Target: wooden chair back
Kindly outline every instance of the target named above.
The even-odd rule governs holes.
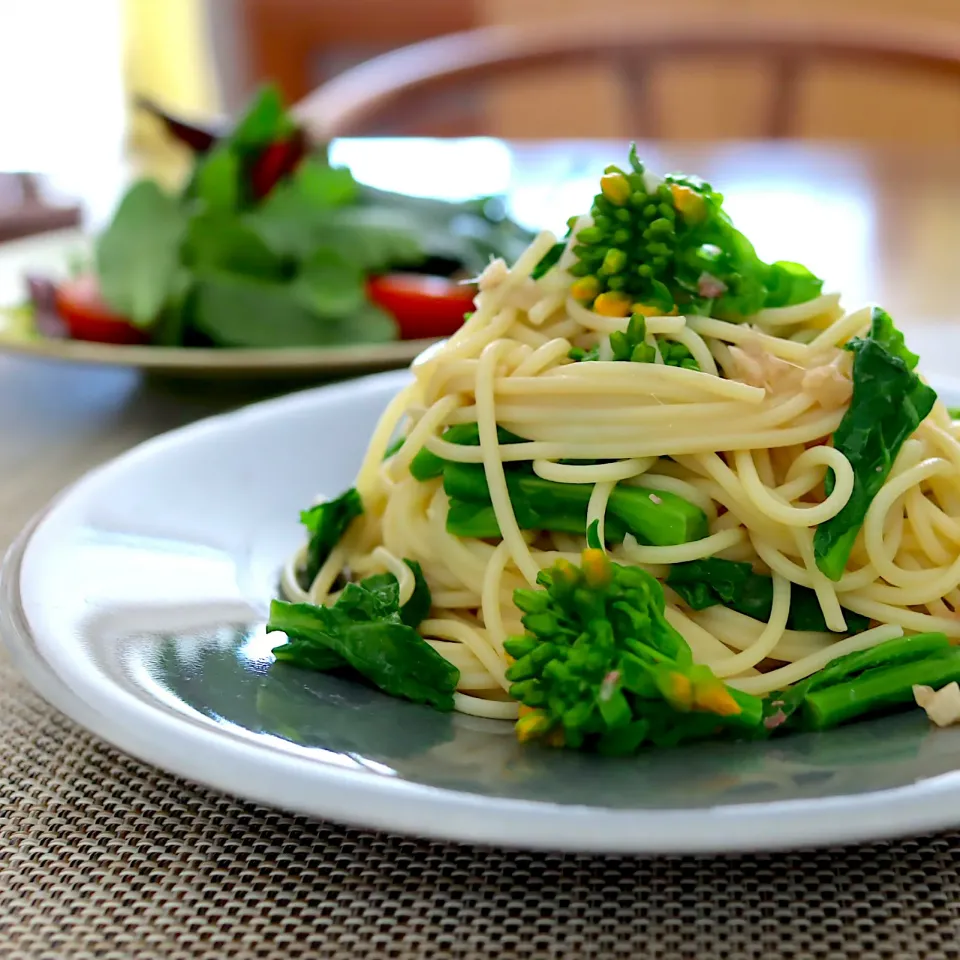
[[[627,135],[649,138],[661,136],[662,124],[651,82],[654,69],[669,61],[701,57],[758,58],[769,64],[769,89],[761,125],[762,135],[774,139],[795,135],[803,76],[814,63],[835,62],[912,71],[953,82],[960,92],[960,33],[950,30],[846,21],[825,23],[805,20],[728,17],[603,24],[566,24],[549,27],[492,27],[462,32],[418,43],[373,59],[344,72],[316,90],[299,105],[298,112],[314,137],[323,140],[344,136],[404,134],[414,124],[422,132],[426,112],[439,96],[449,105],[450,99],[475,97],[478,89],[553,66],[599,64],[612,68],[624,90],[622,128]],[[555,136],[575,135],[575,130],[557,130]]]
[[[240,33],[239,40],[246,53],[252,80],[269,78],[278,84],[289,101],[298,100],[341,70],[371,56],[428,38],[469,29],[479,24],[472,0],[333,0],[237,0],[225,13],[237,23]]]

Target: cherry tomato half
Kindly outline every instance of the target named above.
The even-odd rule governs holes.
[[[64,282],[57,287],[55,298],[56,308],[73,339],[113,344],[132,345],[148,343],[147,333],[136,327],[128,320],[112,311],[101,296],[97,279],[94,275],[84,275]]]
[[[401,339],[410,340],[449,336],[462,325],[464,314],[472,309],[476,290],[474,286],[461,284],[441,277],[408,273],[395,273],[372,278],[368,282],[368,295],[372,301],[394,317],[399,325]]]

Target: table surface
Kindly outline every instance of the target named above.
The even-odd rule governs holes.
[[[650,862],[494,852],[371,835],[284,816],[185,784],[119,755],[49,709],[18,679],[0,651],[0,816],[0,944],[14,944],[12,956],[463,957],[513,956],[802,957],[960,957],[960,855],[954,836],[817,854]],[[960,153],[844,147],[732,144],[649,148],[650,166],[697,172],[725,190],[735,219],[766,257],[803,260],[855,304],[873,298],[891,309],[931,374],[952,375],[960,360],[960,317],[955,322]],[[5,547],[34,513],[80,474],[150,436],[259,397],[243,386],[148,380],[131,371],[81,368],[0,357],[0,545]],[[476,143],[338,144],[334,154],[376,185],[451,195],[509,189],[517,216],[557,229],[589,200],[597,172],[623,150],[615,144],[506,144]],[[0,248],[0,301],[14,289],[21,265],[44,256],[43,240]]]

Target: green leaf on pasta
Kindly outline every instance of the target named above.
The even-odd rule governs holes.
[[[903,337],[885,311],[874,307],[869,336],[852,340],[845,348],[854,353],[853,374],[853,395],[848,409],[833,436],[833,446],[845,455],[853,467],[854,485],[850,498],[838,514],[818,527],[814,539],[814,548],[817,565],[824,574],[836,582],[841,577],[870,505],[886,481],[901,447],[930,412],[936,400],[936,392],[921,381],[914,371],[918,358],[906,348]],[[827,495],[833,491],[834,477],[829,473],[825,484]]]
[[[699,560],[672,565],[667,580],[668,585],[694,610],[701,610],[720,604],[763,623],[770,619],[773,600],[773,582],[771,577],[753,572],[751,564],[718,558],[706,558]],[[793,584],[791,591],[791,602],[787,626],[790,630],[824,632],[829,630],[814,590]],[[869,618],[844,609],[848,633],[858,633],[868,628]]]
[[[363,503],[356,488],[351,488],[337,497],[321,503],[301,512],[300,521],[307,529],[309,536],[304,574],[307,581],[313,580],[354,519],[363,514]]]
[[[288,603],[277,600],[272,603],[267,632],[279,631],[287,635],[287,642],[273,650],[278,660],[313,670],[349,668],[388,694],[445,710],[453,710],[453,695],[459,680],[459,672],[419,635],[412,624],[420,622],[430,606],[430,594],[418,565],[408,561],[418,583],[411,601],[400,609],[397,579],[391,574],[380,574],[346,586],[332,607]]]
[[[599,536],[599,520],[594,520],[588,527],[586,535],[586,540],[588,547],[596,549],[602,549],[603,545]]]
[[[415,583],[413,592],[407,602],[400,610],[401,620],[409,626],[416,628],[429,614],[432,602],[431,593],[419,563],[405,558],[404,563],[409,567],[413,574]]]

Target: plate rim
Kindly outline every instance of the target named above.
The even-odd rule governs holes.
[[[404,365],[410,362],[422,351],[436,342],[436,338],[413,340],[397,340],[383,343],[281,348],[249,348],[167,347],[143,345],[114,345],[54,338],[18,339],[0,336],[0,354],[76,364],[133,368],[158,371],[205,373],[213,372],[254,373],[261,374],[334,370],[351,370]]]
[[[790,849],[886,839],[948,828],[960,825],[960,768],[912,784],[861,794],[674,810],[605,808],[485,796],[326,765],[247,740],[240,740],[185,715],[170,714],[113,684],[114,699],[105,711],[66,684],[35,644],[21,604],[21,562],[37,528],[97,477],[148,448],[176,444],[186,435],[218,429],[218,423],[310,402],[317,394],[348,393],[392,378],[400,385],[405,373],[394,371],[287,395],[199,421],[147,440],[91,471],[62,491],[28,524],[9,549],[0,570],[0,633],[16,667],[47,703],[112,746],[156,768],[244,800],[362,828],[390,831],[444,841],[582,853],[661,854],[708,854]],[[960,382],[937,378],[938,383],[960,394]]]

